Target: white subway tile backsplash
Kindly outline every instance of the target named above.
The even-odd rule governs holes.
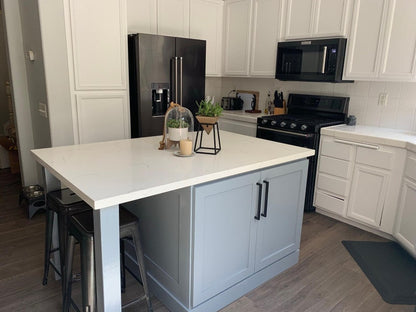
[[[274,90],[282,91],[286,100],[289,93],[304,93],[339,96],[350,96],[350,101],[349,114],[357,116],[357,124],[401,129],[416,131],[416,82],[386,82],[362,81],[351,83],[339,83],[295,82],[281,81],[273,79],[245,78],[236,78],[225,77],[221,78],[207,78],[206,89],[223,96],[227,96],[228,91],[234,88],[248,90],[258,91],[260,94],[259,103],[259,109],[264,110],[264,103],[269,90],[273,96]],[[379,93],[388,93],[387,106],[378,105]],[[220,89],[217,85],[221,85]],[[219,97],[216,101],[220,101]]]

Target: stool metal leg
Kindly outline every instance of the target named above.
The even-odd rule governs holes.
[[[147,280],[147,276],[145,266],[144,257],[139,231],[139,225],[137,221],[136,225],[137,224],[134,231],[133,230],[132,236],[136,251],[137,259],[139,266],[141,280],[142,280],[145,297],[146,298],[147,308],[149,312],[153,311],[152,309],[152,305],[150,299],[150,293],[148,287]]]
[[[124,253],[125,247],[125,243],[123,239],[120,239],[120,263],[121,281],[121,292],[124,293],[125,293],[126,284],[125,271],[125,258]]]
[[[72,272],[73,256],[75,244],[75,238],[71,235],[69,235],[68,238],[67,242],[66,257],[64,270],[63,285],[63,291],[64,295],[63,300],[63,312],[68,312],[70,307],[71,300],[72,282]]]
[[[81,254],[81,274],[82,292],[82,296],[83,308],[87,311],[96,311],[96,302],[95,279],[95,273],[94,250],[94,241],[92,235],[91,237],[84,239],[80,242]]]
[[[52,233],[53,223],[54,213],[53,211],[48,209],[46,214],[46,218],[45,239],[45,244],[44,265],[44,272],[42,284],[46,286],[48,279],[49,267],[50,263],[50,261],[49,263],[52,240]]]

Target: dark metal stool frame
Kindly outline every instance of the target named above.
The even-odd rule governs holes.
[[[46,286],[48,279],[49,268],[51,265],[55,272],[60,276],[63,271],[63,266],[65,262],[65,249],[67,241],[69,217],[74,214],[89,210],[91,210],[91,207],[69,189],[63,189],[47,193],[45,242],[44,265],[44,272],[42,284]],[[57,213],[59,244],[60,248],[51,249],[53,224],[54,222],[54,213]],[[60,252],[60,266],[58,269],[56,266],[50,259],[51,254],[55,252]]]
[[[72,302],[71,296],[72,288],[72,268],[75,239],[80,243],[81,265],[81,276],[82,298],[83,311],[96,311],[96,306],[94,246],[93,214],[91,210],[74,215],[70,218],[68,239],[66,253],[66,262],[64,280],[64,298],[63,311],[67,312]],[[139,233],[139,219],[124,208],[120,208],[119,212],[120,234],[120,244],[122,252],[121,267],[122,290],[125,286],[124,271],[124,249],[122,239],[131,238],[135,246],[137,261],[139,265],[139,271],[144,291],[143,296],[123,306],[123,308],[139,301],[146,300],[148,311],[152,311],[152,307],[148,288],[147,279],[144,261],[144,256]]]

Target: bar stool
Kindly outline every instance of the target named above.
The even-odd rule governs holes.
[[[91,210],[76,214],[70,218],[68,239],[66,253],[66,262],[64,281],[64,298],[63,311],[68,312],[71,303],[72,281],[72,268],[75,239],[80,243],[81,265],[82,310],[83,311],[96,311],[95,273],[94,252],[94,237],[93,214]],[[145,268],[143,251],[140,239],[139,228],[139,219],[134,215],[124,208],[119,208],[120,240],[128,238],[132,239],[135,247],[137,260],[139,267],[139,275],[143,285],[144,295],[136,300],[125,305],[124,307],[143,300],[146,300],[148,311],[152,311],[152,307],[150,299]],[[124,250],[122,250],[122,257],[124,257]],[[124,277],[122,276],[122,282],[124,285]],[[122,267],[122,275],[125,268]],[[125,261],[123,258],[121,264]]]
[[[44,272],[42,285],[46,285],[48,280],[49,267],[51,265],[56,272],[61,275],[62,270],[65,259],[65,249],[67,241],[68,226],[69,222],[69,217],[76,213],[91,210],[91,207],[69,189],[63,189],[47,193],[46,218],[45,243],[44,264]],[[54,213],[57,213],[58,224],[59,248],[51,250],[53,224],[54,220]],[[59,270],[50,259],[51,254],[58,251],[60,252],[60,267]]]

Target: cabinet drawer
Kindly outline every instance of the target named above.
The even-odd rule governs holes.
[[[352,152],[354,147],[351,145],[335,142],[333,138],[331,137],[323,137],[321,147],[321,155],[329,156],[332,157],[345,160],[351,160],[352,156]]]
[[[405,173],[406,176],[415,180],[416,180],[416,158],[410,157],[408,157],[406,162]]]
[[[326,173],[335,176],[343,178],[348,178],[351,164],[347,161],[337,159],[324,156],[321,156],[320,159],[319,172],[322,173]]]
[[[318,176],[317,187],[322,190],[330,192],[340,196],[345,197],[347,192],[347,182],[346,180],[335,177],[320,173]]]
[[[393,158],[394,154],[393,152],[373,149],[362,147],[357,147],[356,162],[359,163],[369,165],[375,167],[386,169],[391,169],[393,164]]]
[[[330,195],[325,193],[318,190],[315,194],[315,206],[326,210],[336,214],[339,215],[344,216],[345,214],[345,200]]]

